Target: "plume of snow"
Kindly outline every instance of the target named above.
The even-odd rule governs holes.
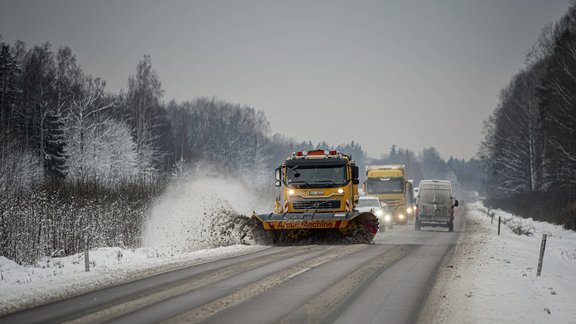
[[[238,181],[231,178],[204,176],[186,181],[178,181],[169,187],[153,208],[149,217],[144,226],[143,243],[151,253],[159,255],[178,252],[188,252],[211,247],[254,243],[253,238],[250,232],[255,223],[249,219],[253,210],[264,208],[271,209],[267,205],[271,205],[270,201],[265,202],[249,189]]]

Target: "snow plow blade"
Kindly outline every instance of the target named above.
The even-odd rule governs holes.
[[[378,231],[378,220],[376,216],[369,212],[305,212],[307,213],[258,214],[254,213],[252,218],[258,220],[262,228],[268,235],[272,235],[275,244],[280,240],[286,241],[292,238],[296,239],[303,237],[318,237],[328,233],[332,234],[332,238],[336,234],[342,238],[346,238],[349,242],[358,243],[370,243]]]

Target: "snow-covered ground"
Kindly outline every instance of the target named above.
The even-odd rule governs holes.
[[[453,258],[440,273],[436,284],[425,307],[426,319],[436,323],[576,323],[576,232],[565,230],[560,226],[520,218],[499,210],[486,210],[482,205],[471,205],[468,213],[466,234],[462,236]],[[542,236],[547,233],[547,240],[541,275],[537,277],[537,268]],[[498,216],[507,224],[501,224],[501,235],[497,236]],[[513,232],[519,230],[530,235],[518,235]],[[494,212],[494,222],[486,215]]]

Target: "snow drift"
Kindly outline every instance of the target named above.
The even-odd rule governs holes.
[[[253,210],[268,209],[265,199],[261,198],[236,180],[229,178],[217,178],[208,176],[187,182],[178,182],[168,188],[153,208],[143,230],[143,245],[149,248],[150,253],[162,255],[166,253],[183,252],[188,252],[211,247],[254,243],[254,238],[251,231],[254,223],[250,218]]]

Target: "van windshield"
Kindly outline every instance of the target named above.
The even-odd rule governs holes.
[[[451,202],[450,192],[448,190],[434,189],[420,189],[419,194],[419,202],[429,204],[446,204]]]

